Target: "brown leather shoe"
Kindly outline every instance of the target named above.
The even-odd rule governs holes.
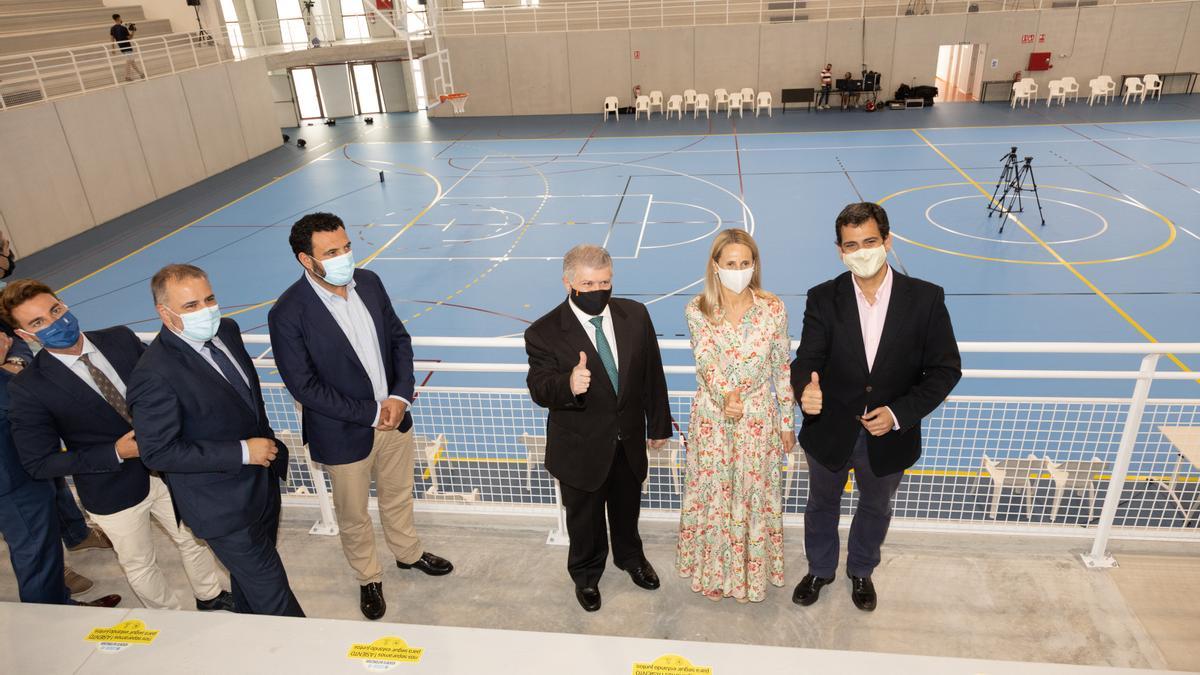
[[[117,606],[121,601],[121,596],[116,594],[111,594],[91,601],[82,602],[78,603],[83,606],[111,608]]]
[[[91,528],[88,535],[81,543],[67,549],[74,552],[94,548],[113,548],[112,544],[108,537],[102,531],[97,528]]]
[[[64,567],[64,581],[71,595],[78,595],[86,592],[94,586],[94,582],[90,579],[79,574],[69,567]]]

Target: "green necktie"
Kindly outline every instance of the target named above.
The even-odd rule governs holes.
[[[614,392],[618,392],[618,372],[610,345],[602,329],[603,316],[598,316],[589,320],[595,327],[595,336],[597,351],[607,374],[613,386]]]

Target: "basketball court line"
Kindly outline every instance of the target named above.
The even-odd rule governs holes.
[[[1107,304],[1122,318],[1149,341],[1155,343],[1160,342],[1124,309],[1098,287],[1087,277],[1081,273],[1075,265],[1064,258],[1049,244],[1019,218],[1016,214],[1005,211],[1006,215],[1014,222],[1030,237],[1035,241],[1061,265],[1073,274],[1099,298]],[[1003,209],[1003,205],[996,202],[990,193],[935,145],[916,129],[912,129],[913,133],[923,140],[927,145],[992,203]],[[1174,354],[1167,354],[1167,357],[1183,371],[1191,372],[1193,371]]]

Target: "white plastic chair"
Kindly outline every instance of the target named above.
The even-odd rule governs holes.
[[[760,91],[757,96],[757,100],[755,112],[755,116],[757,117],[760,111],[764,109],[768,112],[768,116],[772,118],[772,97],[771,92],[765,91]]]
[[[1161,100],[1162,81],[1157,74],[1147,74],[1143,77],[1143,81],[1145,88],[1145,92],[1144,97],[1152,97]]]
[[[654,106],[658,107],[660,114],[664,112],[664,96],[661,90],[653,90],[649,93],[651,110]]]
[[[708,93],[698,93],[696,99],[693,110],[694,118],[698,118],[698,113],[702,108],[705,112],[708,119],[709,115],[709,106],[710,98]]]
[[[683,97],[684,96],[677,94],[669,96],[666,106],[666,116],[668,120],[673,112],[677,113],[680,120],[682,119]]]
[[[1127,105],[1131,97],[1136,99],[1139,104],[1144,102],[1146,93],[1146,86],[1142,79],[1137,77],[1126,77],[1124,83],[1125,92],[1122,104]]]
[[[618,97],[610,96],[604,99],[604,119],[606,122],[608,113],[613,113],[619,122],[619,106]]]
[[[742,102],[745,107],[747,105],[753,108],[755,104],[755,93],[753,89],[748,87],[741,89],[740,93],[742,98]]]
[[[649,120],[650,116],[650,97],[646,95],[638,95],[635,100],[635,120],[639,119],[639,114],[644,112]]]
[[[1062,80],[1051,80],[1048,84],[1048,88],[1047,107],[1050,107],[1056,98],[1058,98],[1062,106],[1065,106],[1066,100],[1066,87]]]
[[[690,105],[693,109],[696,104],[697,96],[697,91],[693,89],[686,89],[683,93],[683,110],[687,111]]]
[[[995,460],[984,454],[982,460],[985,469],[993,482],[988,518],[997,519],[1002,490],[1006,488],[1022,492],[1025,499],[1026,513],[1031,521],[1033,517],[1033,504],[1034,488],[1031,477],[1035,474],[1040,474],[1044,467],[1044,461],[1032,453],[1025,458]]]
[[[1080,92],[1080,87],[1075,77],[1068,76],[1062,78],[1061,81],[1065,88],[1066,95],[1071,96],[1073,100],[1077,100]]]
[[[1010,108],[1014,109],[1023,99],[1027,108],[1029,106],[1032,95],[1032,89],[1023,81],[1013,82],[1012,89],[1013,93]]]
[[[720,88],[715,90],[714,95],[714,111],[719,113],[721,105],[724,104],[728,109],[730,102],[730,96],[726,89]]]
[[[1037,99],[1037,95],[1040,89],[1036,81],[1032,78],[1022,78],[1020,81],[1027,86],[1030,92],[1030,97],[1033,101]]]
[[[671,438],[663,448],[657,450],[647,447],[647,454],[648,468],[660,468],[667,469],[671,482],[674,494],[682,496],[682,476],[684,448],[682,442],[677,438]],[[642,490],[643,494],[648,494],[650,480],[652,476],[652,472],[648,470],[646,478],[643,483]]]
[[[739,92],[734,92],[729,95],[727,106],[727,117],[731,117],[733,108],[739,110],[739,117],[743,116],[743,103],[742,94]]]
[[[1064,491],[1083,492],[1088,498],[1088,521],[1094,517],[1096,499],[1100,480],[1099,476],[1105,467],[1104,462],[1096,456],[1089,460],[1071,460],[1055,463],[1047,456],[1045,460],[1046,471],[1050,474],[1055,484],[1055,493],[1052,504],[1051,521],[1056,521]]]
[[[1097,98],[1102,98],[1107,106],[1114,94],[1115,88],[1115,84],[1109,76],[1101,76],[1089,80],[1089,85],[1090,91],[1088,101],[1090,107]]]

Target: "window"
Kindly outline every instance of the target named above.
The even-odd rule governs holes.
[[[230,46],[236,49],[244,46],[244,39],[238,19],[236,8],[232,0],[221,0],[221,6],[222,14],[226,29],[230,42]]]
[[[308,44],[308,38],[301,12],[299,0],[275,0],[279,19],[281,42],[285,44]]]
[[[361,0],[341,0],[342,25],[346,40],[362,40],[370,37],[369,27],[365,14],[366,10]]]
[[[323,109],[315,77],[315,71],[311,68],[298,68],[291,71],[293,87],[300,118],[305,119],[324,118]]]
[[[369,63],[365,64],[355,64],[351,66],[351,72],[358,110],[359,114],[382,113],[383,109],[380,101],[375,64]]]
[[[461,7],[465,10],[480,10],[485,9],[485,2],[482,0],[464,0]]]

